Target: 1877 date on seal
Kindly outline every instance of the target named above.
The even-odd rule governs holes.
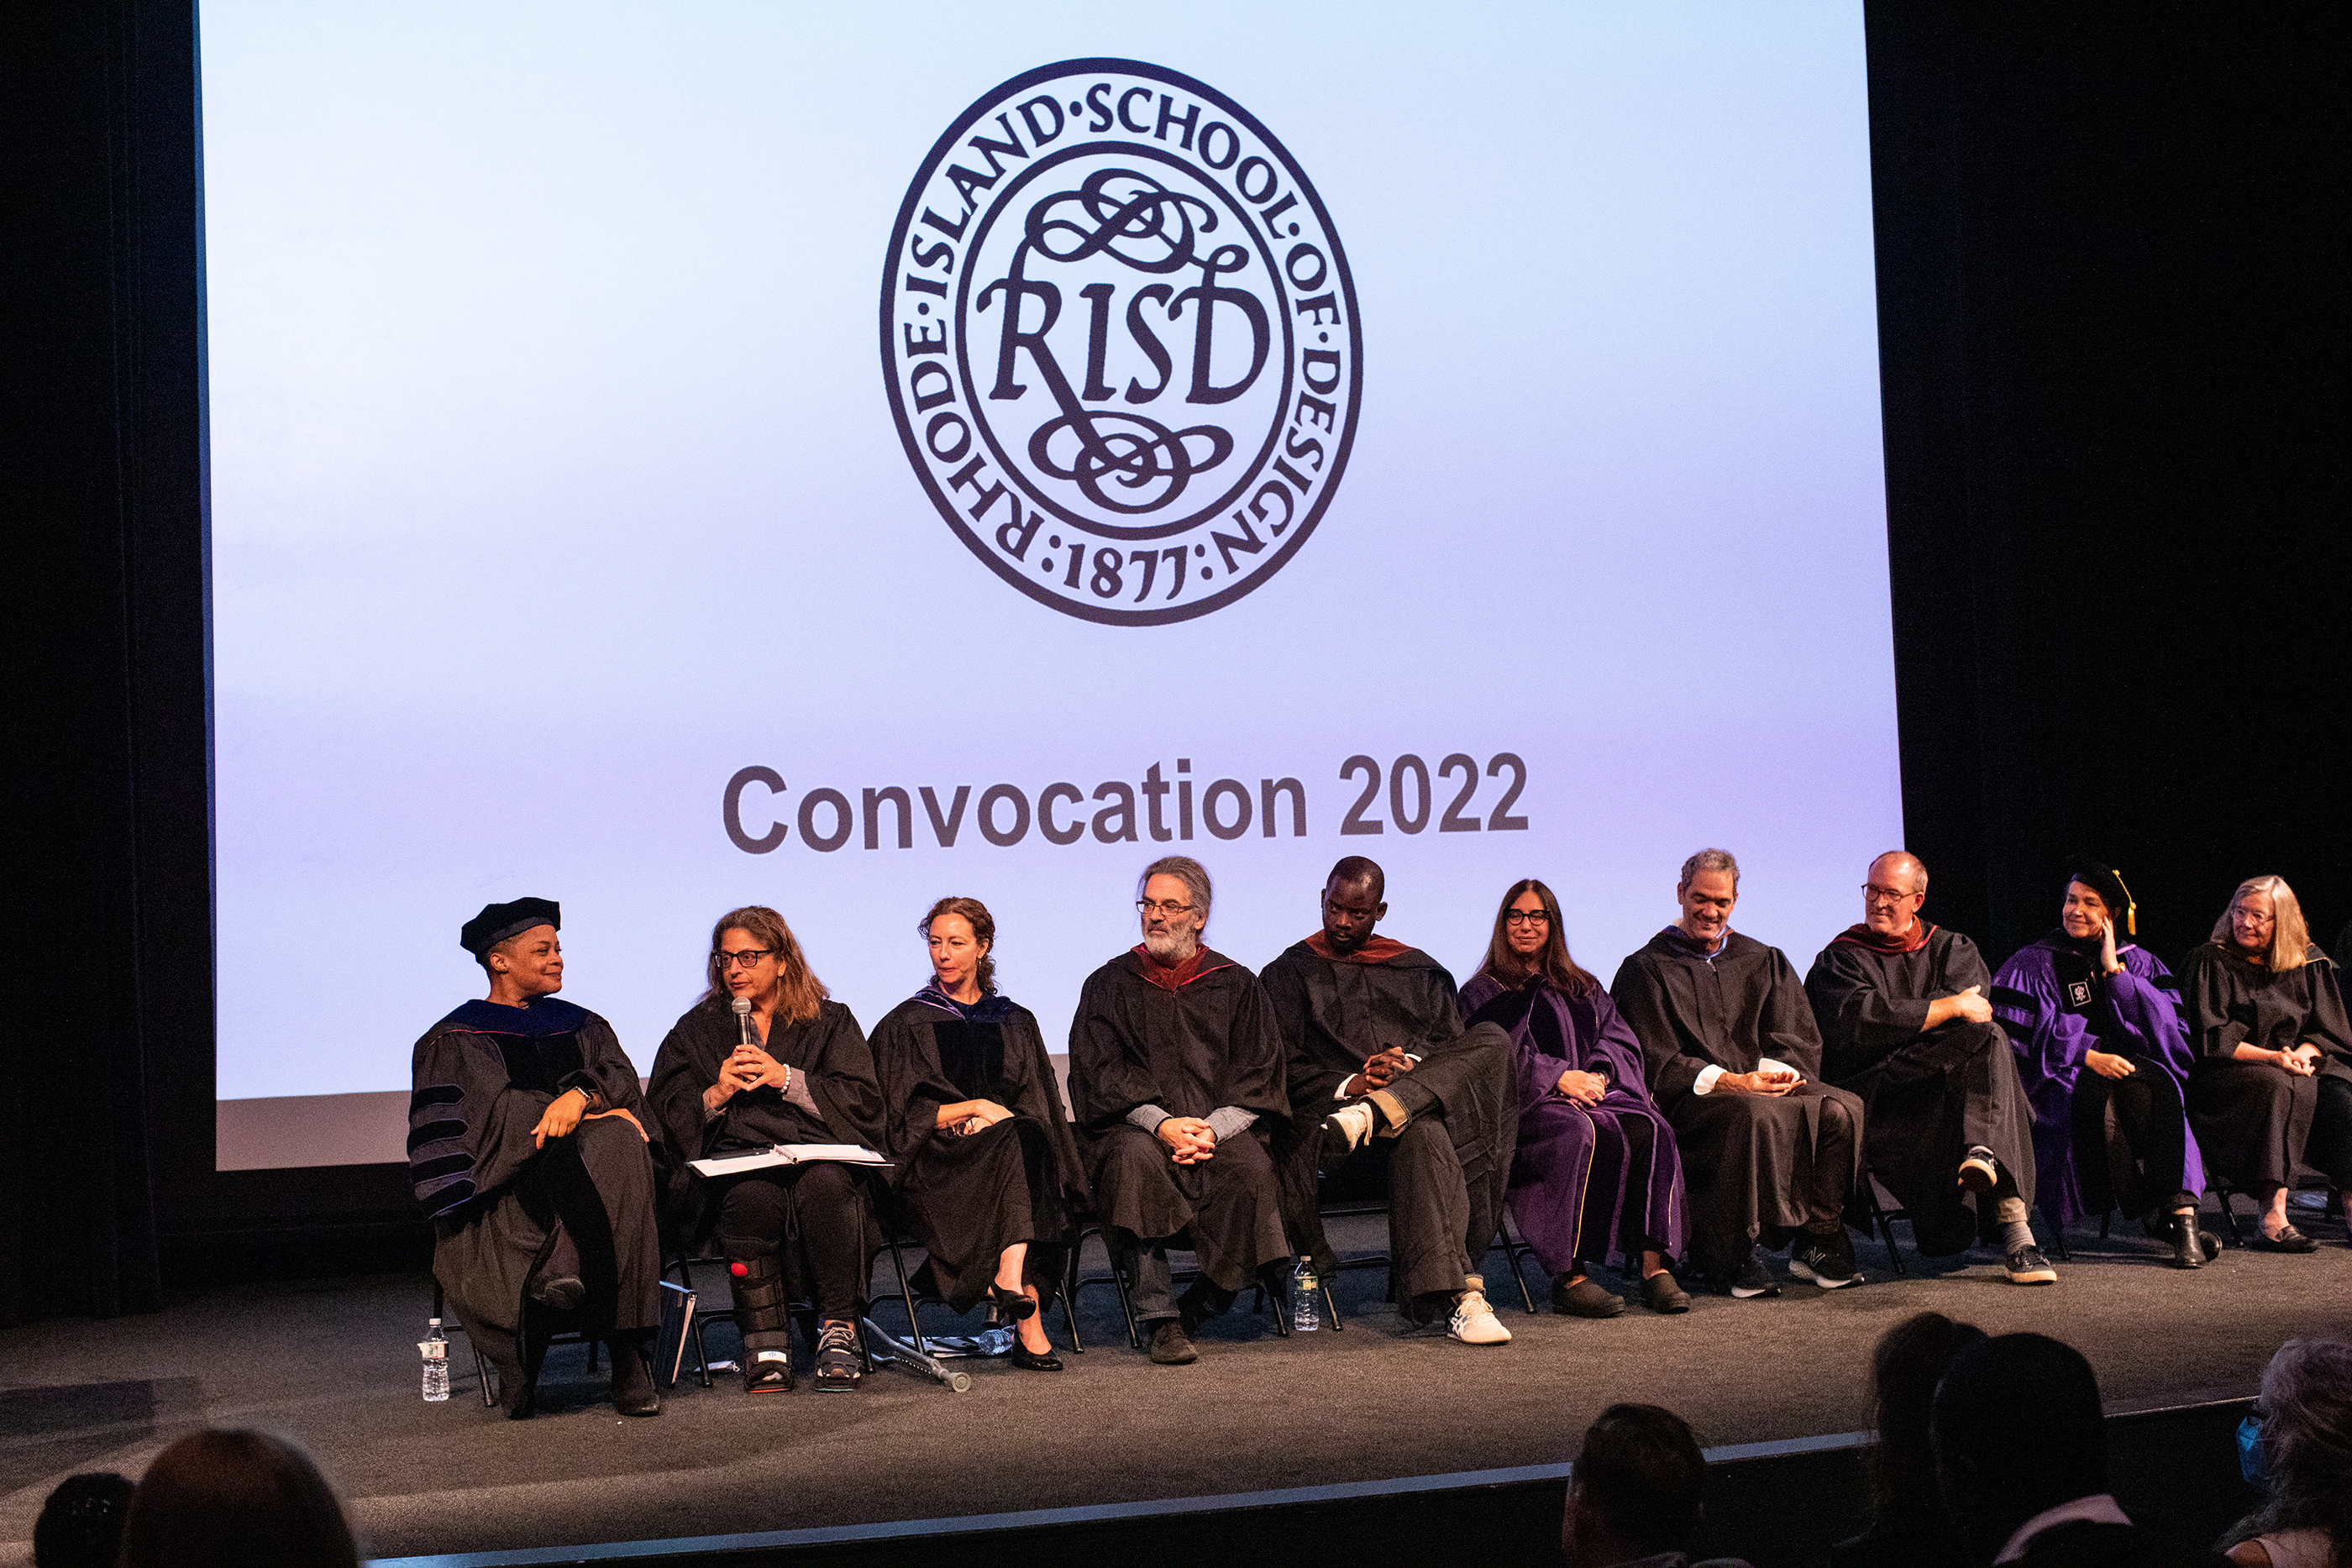
[[[881,350],[893,411],[908,455],[944,521],[999,576],[1045,605],[1098,623],[1155,625],[1193,618],[1234,602],[1273,576],[1301,547],[1330,503],[1347,465],[1361,399],[1361,345],[1356,298],[1338,233],[1304,171],[1256,118],[1207,85],[1149,63],[1087,58],[1044,67],[1000,85],[971,105],[933,146],[909,187],[892,234],[880,300]]]

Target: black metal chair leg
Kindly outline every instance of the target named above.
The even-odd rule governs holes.
[[[2065,1241],[2062,1226],[2053,1218],[2044,1215],[2045,1227],[2050,1233],[2052,1249],[2056,1254],[2059,1261],[2072,1263],[2071,1255]]]
[[[1061,1300],[1065,1312],[1066,1327],[1073,1354],[1084,1354],[1076,1308],[1077,1296],[1078,1254],[1083,1243],[1084,1234],[1082,1229],[1073,1239],[1065,1268]]]
[[[2232,1190],[2226,1185],[2217,1181],[2214,1185],[2221,1214],[2233,1247],[2242,1248],[2245,1244],[2232,1205]]]
[[[894,1231],[885,1228],[883,1235],[893,1261],[902,1304],[909,1324],[911,1336],[918,1351],[929,1355],[929,1347],[918,1319],[916,1301],[913,1297],[898,1237]]]
[[[1865,1170],[1862,1178],[1874,1223],[1889,1256],[1890,1266],[1898,1279],[1907,1279],[1907,1273],[1892,1231],[1893,1219],[1880,1202],[1875,1179]]]
[[[1531,1316],[1537,1310],[1520,1268],[1519,1253],[1527,1244],[1511,1237],[1508,1218],[1507,1215],[1498,1228],[1497,1237],[1522,1299],[1524,1308]]]
[[[1344,1332],[1346,1325],[1335,1300],[1328,1276],[1318,1272],[1318,1287],[1331,1327],[1334,1332]]]

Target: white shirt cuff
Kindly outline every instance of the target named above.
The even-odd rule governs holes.
[[[1718,1065],[1709,1065],[1702,1070],[1694,1082],[1692,1091],[1695,1094],[1704,1096],[1711,1092],[1717,1081],[1722,1076],[1724,1070]]]

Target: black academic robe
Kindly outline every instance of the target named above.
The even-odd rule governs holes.
[[[1025,1274],[1049,1301],[1055,1293],[1071,1234],[1071,1204],[1086,1197],[1082,1166],[1054,1071],[1034,1014],[1001,997],[986,997],[974,1009],[961,1009],[933,987],[893,1009],[877,1025],[871,1042],[885,1103],[887,1151],[896,1164],[891,1177],[908,1227],[926,1249],[940,1296],[958,1312],[969,1311],[989,1290],[1003,1249],[1017,1242],[1030,1243]],[[973,1099],[992,1100],[1014,1115],[970,1136],[936,1125],[940,1106]]]
[[[1954,1019],[1922,1032],[1931,1002],[1974,988],[1990,1000],[1991,976],[1971,940],[1940,926],[1930,926],[1926,945],[1909,952],[1887,952],[1848,932],[1834,939],[1817,956],[1804,984],[1823,1043],[1823,1072],[1830,1082],[1861,1095],[1866,1110],[1866,1163],[1913,1220],[1919,1250],[1931,1258],[1964,1251],[1979,1238],[1995,1235],[1994,1206],[1958,1185],[1955,1172],[1971,1145],[1989,1148],[2029,1207],[2036,1197],[2032,1113],[2006,1034],[1997,1023]]]
[[[2210,1171],[2236,1186],[2254,1191],[2292,1182],[2309,1142],[2321,1078],[2352,1080],[2352,1034],[2333,963],[2315,944],[2304,966],[2281,973],[2248,961],[2226,942],[2210,941],[2190,952],[2180,971],[2181,998],[2197,1061],[2190,1073],[2187,1098],[2189,1121]],[[2235,1061],[2233,1051],[2240,1043],[2271,1051],[2293,1049],[2306,1040],[2321,1047],[2317,1076],[2302,1076],[2268,1062]]]
[[[1822,1047],[1815,1019],[1800,980],[1780,951],[1732,931],[1713,957],[1701,956],[1670,927],[1623,961],[1610,986],[1612,998],[1643,1045],[1652,1097],[1676,1133],[1690,1203],[1691,1260],[1704,1272],[1720,1275],[1735,1270],[1754,1243],[1775,1248],[1805,1221],[1816,1146],[1822,1139],[1827,1105],[1841,1104],[1858,1130],[1865,1128],[1859,1097],[1821,1082]],[[1804,1089],[1782,1097],[1693,1092],[1698,1078],[1710,1065],[1733,1073],[1753,1072],[1766,1057],[1780,1061],[1806,1079]],[[1836,1176],[1850,1192],[1859,1173],[1858,1162]]]
[[[1444,1125],[1445,1134],[1376,1141],[1372,1153],[1387,1157],[1391,1249],[1403,1299],[1460,1289],[1497,1233],[1518,1130],[1516,1058],[1507,1034],[1489,1025],[1465,1030],[1451,973],[1423,951],[1384,941],[1375,957],[1328,958],[1304,940],[1289,947],[1260,974],[1284,1047],[1290,1115],[1276,1134],[1273,1149],[1283,1178],[1286,1221],[1296,1250],[1312,1254],[1322,1270],[1337,1266],[1318,1214],[1321,1186],[1348,1197],[1348,1166],[1326,1174],[1338,1185],[1318,1184],[1320,1123],[1337,1107],[1336,1091],[1372,1055],[1392,1045],[1423,1060],[1387,1087],[1414,1120]]]
[[[739,1021],[724,998],[706,998],[681,1016],[658,1049],[647,1095],[665,1136],[678,1155],[681,1170],[673,1190],[674,1216],[689,1243],[700,1244],[716,1223],[713,1184],[686,1166],[686,1161],[760,1150],[779,1143],[818,1142],[856,1144],[879,1150],[886,1142],[881,1092],[867,1042],[850,1009],[837,1001],[822,1000],[814,1019],[774,1026],[763,1049],[803,1080],[822,1118],[814,1120],[772,1084],[736,1093],[715,1117],[706,1116],[701,1098],[739,1043]]]
[[[460,1007],[434,1026],[415,1046],[408,1156],[413,1190],[435,1225],[434,1270],[449,1304],[478,1350],[500,1372],[510,1402],[526,1396],[531,1379],[522,1336],[530,1279],[558,1249],[560,1226],[578,1249],[588,1300],[578,1313],[579,1325],[597,1334],[649,1330],[658,1323],[657,1152],[630,1122],[618,1116],[583,1121],[572,1135],[536,1146],[532,1131],[551,1103],[572,1087],[594,1093],[605,1107],[628,1111],[656,1139],[661,1134],[639,1089],[637,1074],[606,1019],[556,997],[541,997],[519,1009],[478,999]],[[559,1326],[542,1308],[528,1307],[535,1332]]]
[[[1234,1289],[1263,1266],[1288,1256],[1274,1170],[1265,1150],[1279,1119],[1287,1113],[1282,1045],[1264,989],[1255,976],[1223,955],[1203,948],[1193,977],[1171,992],[1145,978],[1144,959],[1133,950],[1119,955],[1088,976],[1072,1018],[1069,1057],[1069,1092],[1095,1208],[1107,1221],[1141,1239],[1165,1239],[1189,1228],[1203,1271],[1221,1288]],[[1171,1116],[1205,1118],[1221,1107],[1233,1106],[1259,1117],[1235,1147],[1201,1164],[1177,1166],[1147,1132],[1148,1148],[1137,1143],[1129,1113],[1154,1104]],[[1238,1181],[1250,1190],[1212,1194]]]

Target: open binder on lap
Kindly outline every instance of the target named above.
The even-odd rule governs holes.
[[[800,1144],[772,1145],[768,1150],[748,1155],[693,1160],[692,1168],[709,1178],[773,1167],[810,1163],[838,1163],[874,1166],[888,1166],[891,1163],[876,1151],[858,1144]]]

